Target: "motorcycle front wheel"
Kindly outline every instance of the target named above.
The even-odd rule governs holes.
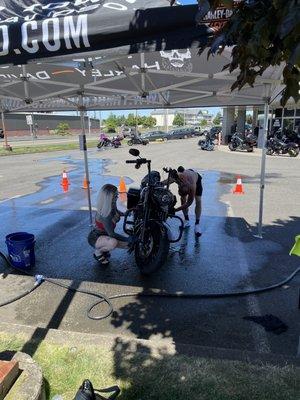
[[[142,274],[147,275],[151,274],[157,270],[163,265],[167,258],[169,250],[169,243],[167,229],[162,225],[154,221],[148,224],[150,225],[146,229],[144,243],[137,243],[135,247],[135,257],[136,263]]]
[[[266,153],[268,155],[272,155],[274,152],[275,151],[271,148],[267,148]]]
[[[132,140],[128,140],[127,144],[130,146],[134,145],[133,144]]]
[[[295,147],[295,148],[290,147],[292,148],[289,148],[288,153],[290,157],[297,157],[300,151],[299,148]]]
[[[253,152],[254,151],[253,147],[248,147],[247,150],[247,152]]]
[[[102,141],[98,143],[97,146],[98,149],[102,148],[104,143],[102,142],[104,141]]]
[[[228,146],[231,151],[235,151],[236,149],[236,148],[231,141],[228,145]]]

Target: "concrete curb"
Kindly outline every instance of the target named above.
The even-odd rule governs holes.
[[[46,398],[43,381],[43,376],[42,371],[38,364],[27,354],[21,352],[17,352],[11,359],[13,361],[17,361],[19,364],[19,368],[21,372],[17,379],[7,394],[4,400],[45,400]]]
[[[222,360],[238,361],[255,364],[265,363],[277,366],[293,365],[300,368],[300,358],[271,353],[260,353],[235,349],[229,349],[213,347],[207,347],[182,343],[174,343],[171,339],[151,340],[138,339],[126,336],[93,334],[78,332],[74,332],[36,327],[0,323],[0,333],[3,332],[24,336],[26,340],[40,341],[47,340],[49,343],[73,346],[74,347],[83,345],[86,346],[98,345],[106,347],[108,351],[118,351],[118,345],[126,343],[128,352],[138,352],[153,355],[184,355],[194,357],[199,357]]]

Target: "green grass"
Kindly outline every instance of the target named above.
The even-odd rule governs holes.
[[[24,154],[30,154],[48,152],[68,150],[72,150],[79,149],[79,145],[77,141],[73,143],[50,144],[38,145],[23,146],[17,147],[13,147],[13,151],[8,151],[2,148],[0,148],[0,156],[10,156]],[[96,141],[91,141],[87,142],[87,144],[88,148],[92,148],[97,146],[98,141],[94,140]]]
[[[97,388],[118,384],[121,388],[120,400],[154,400],[158,399],[175,400],[295,400],[300,398],[300,370],[294,367],[286,366],[281,368],[267,365],[254,365],[233,361],[210,360],[206,359],[167,355],[162,352],[156,355],[146,354],[144,345],[141,349],[145,352],[130,352],[128,348],[129,344],[118,338],[113,351],[110,351],[103,346],[70,344],[66,345],[56,344],[45,340],[39,346],[33,357],[42,367],[48,390],[46,399],[50,399],[56,394],[61,394],[64,400],[69,400],[73,399],[77,389],[84,378],[89,378]],[[0,333],[0,351],[7,350],[20,350],[25,340],[20,337]]]

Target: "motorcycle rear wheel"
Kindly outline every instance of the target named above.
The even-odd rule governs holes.
[[[98,149],[102,148],[104,144],[102,140],[101,142],[98,143],[97,146]]]
[[[127,144],[130,146],[134,145],[133,144],[132,140],[128,140]]]
[[[254,151],[253,147],[248,147],[247,150],[247,152],[253,152]]]
[[[140,271],[144,275],[149,275],[159,269],[163,265],[167,258],[170,244],[169,245],[168,234],[166,228],[158,223],[152,221],[145,233],[147,248],[145,252],[143,244],[139,243],[135,246],[135,257],[136,263]]]
[[[266,153],[268,155],[273,155],[274,151],[272,148],[267,148]]]
[[[229,149],[232,151],[236,151],[236,147],[234,147],[234,146],[231,141],[228,145]]]

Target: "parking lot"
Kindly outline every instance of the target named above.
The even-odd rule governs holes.
[[[175,167],[179,165],[199,171],[203,178],[203,215],[201,221],[202,237],[196,241],[192,228],[186,230],[181,242],[172,246],[167,264],[150,278],[142,277],[134,264],[133,256],[121,250],[115,250],[109,267],[103,268],[96,264],[86,240],[89,228],[86,193],[82,186],[84,175],[82,153],[75,151],[5,157],[0,158],[1,197],[0,201],[1,225],[1,238],[14,231],[27,231],[35,234],[37,262],[34,273],[38,272],[73,286],[113,294],[147,290],[148,288],[199,293],[238,291],[246,288],[267,286],[281,280],[299,266],[298,258],[287,255],[300,228],[299,208],[300,160],[286,157],[267,157],[267,166],[264,220],[264,236],[263,240],[255,238],[258,213],[260,162],[260,153],[257,149],[253,154],[229,152],[226,146],[207,153],[197,147],[197,138],[156,143],[139,147],[143,156],[152,159],[153,168],[162,171],[163,167]],[[252,350],[264,353],[274,352],[295,356],[299,350],[299,323],[298,292],[300,281],[299,276],[283,288],[257,296],[203,300],[190,300],[126,298],[114,302],[115,312],[111,318],[99,322],[87,319],[86,311],[92,300],[87,296],[71,293],[46,283],[29,297],[1,309],[1,321],[67,330],[108,333],[148,339],[160,338],[170,341],[233,349]],[[100,186],[108,182],[118,185],[121,176],[125,177],[127,186],[137,185],[146,172],[143,168],[137,170],[124,162],[129,158],[127,145],[117,149],[89,151],[93,202]],[[261,326],[242,318],[247,316],[273,314],[286,323],[289,329],[280,335],[266,332]],[[30,278],[2,274],[0,300],[31,284]],[[71,185],[68,193],[63,193],[60,183],[62,169],[67,169]],[[237,196],[231,192],[239,174],[242,178],[245,194]],[[4,239],[0,250],[5,249]]]

